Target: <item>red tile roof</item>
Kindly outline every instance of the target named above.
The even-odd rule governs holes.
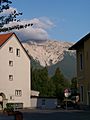
[[[8,33],[6,34],[0,34],[0,47],[11,37],[13,33]]]
[[[15,35],[18,41],[25,52],[29,59],[30,59],[30,56],[29,55],[23,46],[18,38],[14,32],[10,33],[4,34],[0,34],[0,48],[10,37],[14,34]]]

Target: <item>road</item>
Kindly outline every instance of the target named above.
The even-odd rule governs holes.
[[[90,111],[81,111],[67,110],[39,110],[39,111],[25,112],[23,112],[23,113],[25,120],[90,120]]]
[[[23,116],[23,120],[90,120],[90,111],[82,111],[78,110],[80,111],[76,110],[24,110],[23,112],[22,110]],[[7,116],[0,114],[0,120],[14,120],[14,117]]]

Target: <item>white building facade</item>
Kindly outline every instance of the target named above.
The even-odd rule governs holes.
[[[7,102],[8,103],[14,103],[16,105],[21,105],[25,108],[26,106],[26,108],[31,106],[30,103],[31,86],[31,82],[30,59],[27,53],[23,47],[17,36],[16,37],[15,33],[8,33],[6,34],[0,35],[0,107],[4,108]]]

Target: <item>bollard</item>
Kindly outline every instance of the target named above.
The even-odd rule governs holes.
[[[19,111],[15,111],[15,120],[23,120],[23,114]]]

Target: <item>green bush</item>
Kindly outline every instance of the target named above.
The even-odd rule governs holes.
[[[4,111],[10,112],[14,111],[14,109],[13,104],[9,103],[7,103],[6,106],[6,108],[4,108]]]

